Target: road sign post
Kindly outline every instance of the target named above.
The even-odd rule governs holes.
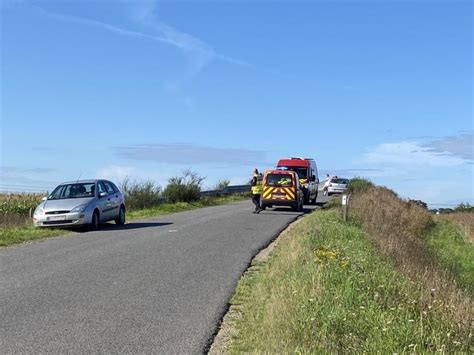
[[[343,196],[342,194],[342,201],[341,199],[342,205],[342,212],[343,220],[346,221],[347,219],[347,214],[348,200],[348,196],[344,194]]]

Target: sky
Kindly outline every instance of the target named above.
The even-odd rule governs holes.
[[[0,191],[50,191],[57,183],[80,178],[108,178],[118,183],[127,177],[138,181],[151,180],[164,187],[168,179],[190,169],[205,177],[204,188],[212,188],[219,180],[230,179],[232,184],[247,183],[254,168],[269,169],[283,157],[311,157],[316,160],[321,180],[328,174],[346,177],[361,176],[392,189],[404,198],[421,199],[433,207],[452,206],[464,201],[474,205],[473,90],[473,1],[439,0],[351,0],[277,1],[259,0],[185,1],[1,0],[1,122]]]

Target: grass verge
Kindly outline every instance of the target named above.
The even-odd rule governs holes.
[[[172,213],[206,207],[219,205],[242,200],[248,197],[233,195],[232,196],[202,199],[195,202],[180,202],[172,204],[161,204],[156,207],[132,211],[127,212],[127,222],[142,219],[155,217]],[[70,230],[47,228],[36,228],[31,225],[30,221],[27,225],[25,221],[25,227],[5,227],[0,230],[0,246],[7,246],[19,243],[63,235],[71,232]]]
[[[465,237],[459,227],[452,222],[444,220],[439,220],[429,233],[426,234],[423,239],[432,252],[441,263],[445,267],[450,271],[452,275],[457,281],[459,286],[474,296],[474,245],[466,241]]]
[[[334,209],[311,214],[295,226],[285,239],[280,240],[267,263],[253,266],[259,272],[247,272],[238,284],[237,290],[231,302],[242,313],[235,322],[236,334],[230,345],[230,352],[282,353],[357,352],[379,352],[388,353],[438,351],[474,351],[470,323],[473,317],[473,309],[463,309],[467,322],[460,322],[451,316],[458,304],[447,304],[438,298],[438,294],[430,295],[430,290],[398,272],[392,263],[386,261],[372,242],[358,225],[342,222]]]

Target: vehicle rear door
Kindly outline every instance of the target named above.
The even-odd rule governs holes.
[[[111,206],[110,204],[110,218],[117,218],[119,213],[119,209],[121,202],[121,197],[119,193],[118,189],[116,189],[112,183],[108,181],[104,181],[104,184],[108,194],[108,198],[110,199]]]
[[[312,175],[313,177],[315,173],[313,168],[310,166],[308,169],[308,186],[309,198],[310,200],[314,198],[317,192],[317,184],[314,180],[313,182]]]
[[[102,180],[97,183],[97,184],[99,200],[99,205],[100,217],[101,221],[106,221],[111,219],[113,207],[113,202],[111,201],[110,194],[109,194],[105,185]]]

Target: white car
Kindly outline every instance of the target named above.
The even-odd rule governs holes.
[[[348,179],[333,177],[329,182],[327,189],[327,193],[328,195],[344,193],[347,189],[348,188],[349,180]]]
[[[114,220],[116,224],[121,225],[125,224],[125,207],[124,198],[122,194],[115,184],[106,180],[81,180],[77,181],[63,183],[56,187],[50,195],[43,200],[34,211],[33,222],[36,227],[63,227],[88,226],[92,229],[98,229],[101,223],[111,220]]]

